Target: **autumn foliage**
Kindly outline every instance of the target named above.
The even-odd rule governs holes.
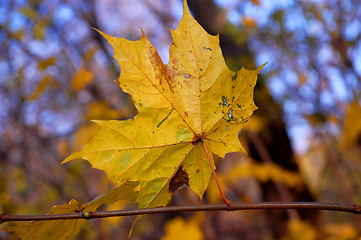
[[[225,202],[230,211],[233,202],[312,201],[354,204],[359,201],[357,186],[360,181],[358,176],[361,128],[360,121],[361,109],[358,97],[344,105],[343,120],[331,111],[306,112],[307,105],[298,105],[297,111],[313,126],[316,137],[309,139],[309,146],[304,154],[295,155],[288,138],[280,104],[287,105],[289,96],[277,103],[272,97],[261,72],[277,75],[282,71],[266,70],[264,61],[257,66],[252,59],[245,39],[254,35],[258,26],[257,20],[246,15],[242,19],[242,36],[229,24],[222,29],[222,35],[212,35],[206,32],[218,31],[217,26],[201,21],[207,31],[193,18],[185,0],[183,4],[183,16],[175,30],[170,30],[172,42],[169,48],[169,63],[165,63],[142,29],[140,39],[134,41],[108,35],[96,24],[92,24],[94,37],[99,42],[106,41],[112,47],[116,64],[109,62],[110,73],[93,63],[98,47],[92,46],[84,52],[82,61],[67,78],[67,106],[79,102],[83,112],[76,115],[82,122],[72,133],[56,138],[57,164],[63,159],[61,167],[68,175],[61,186],[55,183],[57,169],[43,165],[47,177],[49,189],[34,190],[39,196],[43,192],[51,192],[41,200],[53,205],[47,215],[80,213],[82,219],[71,219],[36,221],[21,223],[7,222],[1,225],[2,234],[14,234],[23,239],[71,239],[77,236],[81,239],[93,238],[97,230],[110,238],[112,230],[126,239],[129,232],[136,238],[147,238],[145,233],[155,232],[164,239],[205,239],[223,236],[232,231],[252,239],[267,236],[271,239],[353,239],[359,235],[359,219],[344,215],[320,214],[316,211],[295,209],[246,212],[188,213],[155,215],[130,219],[114,218],[92,221],[97,227],[88,227],[93,212],[105,210],[144,209],[169,206],[196,205]],[[61,61],[53,55],[37,61],[35,68],[43,73],[18,101],[30,104],[29,113],[42,97],[63,87],[63,80],[56,80],[53,69]],[[15,211],[11,201],[14,191],[8,186],[14,186],[2,173],[0,180],[4,182],[0,187],[0,212],[3,216],[22,213],[41,214],[45,209],[34,209],[24,206]],[[37,13],[24,7],[22,14],[37,23],[32,34],[37,39],[45,39],[48,21],[37,17]],[[289,86],[289,94],[300,100],[311,81],[309,76],[298,71],[296,88]],[[107,77],[118,70],[120,66],[120,75],[111,88],[115,95],[103,95],[99,73]],[[331,44],[347,69],[354,68],[347,55],[343,54],[345,45],[334,32]],[[9,179],[15,179],[17,195],[27,191],[27,178],[22,170],[8,171]],[[32,142],[34,132],[47,132],[42,128],[25,131],[24,138],[40,152],[46,150],[47,141]],[[73,192],[83,192],[78,182],[84,182],[93,192],[78,196]],[[18,141],[10,129],[4,133],[9,144]],[[9,32],[9,38],[22,40],[24,32]],[[17,73],[20,79],[32,74],[24,68]],[[276,13],[271,17],[282,25],[283,13]],[[193,4],[191,11],[200,19],[208,17],[205,13],[197,15]],[[331,189],[329,183],[335,179],[338,190]],[[239,59],[233,57],[232,48],[235,55],[241,51],[244,57]],[[340,166],[341,159],[346,159],[344,172]],[[337,140],[329,136],[333,130],[337,133]],[[251,1],[254,6],[261,6],[260,1]],[[359,205],[354,205],[354,213],[359,213]],[[314,9],[307,9],[320,20]],[[64,94],[49,100],[64,99]],[[60,198],[60,192],[66,192],[66,198]],[[150,230],[162,226],[162,232]],[[210,13],[217,9],[210,3]],[[69,126],[61,126],[58,131],[64,131]],[[36,170],[36,164],[29,163],[29,167]],[[261,225],[265,232],[255,231]],[[41,156],[33,151],[29,156]],[[223,22],[221,14],[216,23]],[[2,165],[0,160],[0,170],[8,169]],[[107,54],[105,43],[102,50]],[[124,108],[125,104],[135,106]],[[247,67],[239,68],[240,63]],[[7,156],[0,151],[0,156]],[[342,130],[337,132],[335,126]]]

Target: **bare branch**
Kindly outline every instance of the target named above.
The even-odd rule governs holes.
[[[0,217],[0,222],[2,223],[8,221],[37,221],[44,220],[79,219],[87,219],[124,216],[150,214],[165,213],[182,212],[205,211],[227,211],[250,210],[282,209],[324,210],[333,211],[354,213],[355,214],[361,214],[361,206],[357,204],[341,204],[317,202],[269,202],[247,203],[238,203],[232,202],[229,207],[225,204],[209,204],[197,206],[174,206],[154,208],[132,210],[102,211],[66,214],[52,215],[10,215],[3,213]]]

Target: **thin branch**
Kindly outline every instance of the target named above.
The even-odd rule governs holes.
[[[6,221],[29,221],[52,220],[77,219],[87,219],[124,216],[137,215],[164,213],[183,212],[204,211],[228,211],[249,210],[282,209],[292,209],[315,210],[323,210],[343,212],[347,212],[357,214],[361,214],[361,205],[355,204],[341,204],[317,202],[269,202],[247,203],[240,203],[232,202],[229,207],[225,204],[209,204],[198,206],[174,206],[154,208],[132,210],[102,211],[66,214],[52,215],[11,215],[4,213],[0,215],[0,222],[2,223]]]

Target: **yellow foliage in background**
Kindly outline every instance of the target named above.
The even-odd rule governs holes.
[[[31,100],[29,101],[35,100],[42,94],[51,83],[52,81],[52,76],[50,75],[45,75],[41,81],[39,83],[34,91],[28,96],[27,100]]]
[[[356,235],[358,235],[356,227],[353,224],[349,223],[343,223],[341,224],[328,224],[321,230],[323,230],[323,234],[326,236],[327,240],[346,240],[357,239],[357,237],[359,237],[358,239],[361,239],[361,237]]]
[[[82,67],[78,69],[78,70],[73,77],[71,83],[72,88],[76,91],[79,91],[83,89],[88,84],[94,80],[94,74],[90,71],[85,68]]]
[[[288,236],[287,236],[281,239],[283,240],[316,240],[316,231],[314,227],[310,224],[304,221],[300,220],[292,220],[288,223],[288,227],[289,231]]]
[[[352,104],[351,102],[346,111],[346,115],[344,125],[343,146],[344,147],[350,147],[356,144],[360,137],[361,133],[361,108],[360,104],[356,101],[352,102]]]
[[[244,16],[242,20],[243,25],[250,28],[254,28],[257,27],[257,23],[255,22],[254,18]]]
[[[303,184],[303,180],[300,174],[298,173],[286,170],[275,164],[269,163],[256,163],[251,159],[247,156],[243,155],[238,164],[237,164],[227,171],[226,174],[217,173],[218,181],[226,193],[227,189],[232,187],[239,179],[253,179],[263,183],[269,181],[278,182],[283,184],[289,187],[296,188],[301,188]],[[212,179],[209,184],[207,191],[207,198],[210,203],[219,203],[220,198],[217,186],[214,180]],[[242,196],[248,198],[251,196]]]
[[[266,163],[261,164],[252,162],[245,163],[241,163],[232,168],[227,174],[227,183],[234,183],[237,179],[242,178],[253,177],[261,182],[273,181],[282,183],[290,187],[298,187],[302,185],[303,181],[301,177],[298,173],[293,172],[283,169],[276,164]]]
[[[201,229],[198,225],[196,220],[197,219],[193,217],[187,220],[181,217],[177,217],[167,222],[165,228],[166,232],[162,239],[163,240],[200,240],[204,239],[203,233]]]
[[[39,70],[46,70],[47,68],[48,67],[52,65],[55,65],[56,64],[56,60],[55,57],[52,57],[39,61],[37,66]]]

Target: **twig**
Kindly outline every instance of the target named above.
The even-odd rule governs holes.
[[[209,204],[198,206],[174,206],[154,208],[132,210],[102,211],[79,213],[52,215],[11,215],[4,213],[0,215],[0,222],[2,223],[6,221],[29,221],[52,220],[77,219],[87,219],[111,217],[138,215],[164,213],[182,212],[205,211],[227,211],[250,210],[283,209],[294,209],[323,210],[343,212],[347,212],[357,214],[361,214],[361,206],[357,204],[341,204],[317,202],[269,202],[247,203],[232,202],[230,207],[225,204]]]

